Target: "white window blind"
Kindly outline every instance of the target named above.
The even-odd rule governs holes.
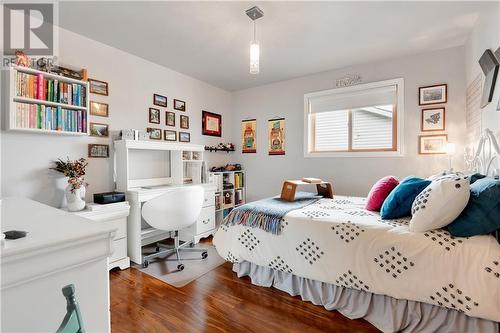
[[[325,93],[320,93],[308,98],[308,141],[307,145],[309,152],[348,152],[393,151],[397,150],[397,122],[398,85],[395,83],[387,85],[363,89],[356,87],[346,92],[345,89],[335,89]]]

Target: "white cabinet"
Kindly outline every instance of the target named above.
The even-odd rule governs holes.
[[[111,271],[112,268],[118,267],[123,270],[130,267],[130,259],[127,255],[127,217],[129,216],[130,206],[125,202],[122,204],[100,205],[96,204],[91,204],[95,210],[86,209],[82,211],[73,214],[95,221],[98,221],[107,226],[115,228],[117,230],[113,240],[114,250],[113,254],[108,258],[108,267]]]
[[[215,190],[210,189],[210,190],[205,189],[205,195],[203,205],[200,215],[196,223],[190,227],[186,229],[179,232],[180,239],[184,241],[193,241],[197,243],[202,239],[214,234],[216,230],[215,209]]]
[[[0,332],[55,332],[66,314],[66,300],[62,293],[62,287],[73,283],[75,290],[75,295],[80,307],[85,332],[110,332],[109,291],[109,278],[107,259],[113,251],[113,238],[116,232],[112,227],[88,220],[27,199],[15,198],[5,198],[0,201],[2,223],[1,228],[3,232],[10,230],[23,230],[28,232],[26,237],[15,240],[6,240],[0,252],[1,292],[1,315]]]

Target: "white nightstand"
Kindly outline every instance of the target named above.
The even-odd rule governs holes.
[[[130,207],[128,203],[124,201],[123,205],[119,204],[104,205],[92,204],[87,205],[99,206],[94,211],[87,208],[81,211],[71,213],[94,221],[102,222],[107,225],[115,227],[117,230],[116,234],[113,240],[114,250],[113,254],[108,259],[108,267],[110,271],[113,268],[118,267],[122,270],[130,267],[130,259],[127,254],[127,218],[129,215]]]

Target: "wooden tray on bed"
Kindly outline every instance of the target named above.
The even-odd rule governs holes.
[[[281,199],[291,202],[295,200],[295,196],[298,185],[316,185],[318,195],[320,195],[326,198],[333,198],[333,188],[331,183],[323,181],[313,183],[307,182],[300,180],[286,180],[283,184],[281,195]]]

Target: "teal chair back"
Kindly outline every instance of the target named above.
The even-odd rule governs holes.
[[[61,324],[56,333],[84,333],[85,331],[83,326],[83,322],[79,307],[75,295],[75,288],[73,283],[62,288],[62,292],[66,299],[67,303],[66,310],[67,312]]]

